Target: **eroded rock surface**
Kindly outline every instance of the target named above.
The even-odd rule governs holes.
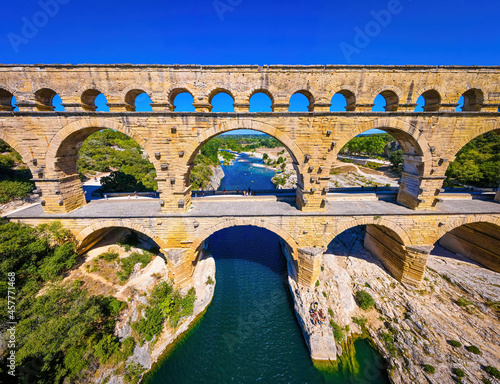
[[[457,383],[456,368],[461,369],[466,374],[461,383],[481,383],[484,377],[494,383],[500,382],[483,371],[486,366],[500,367],[500,322],[493,306],[500,301],[500,274],[489,270],[469,260],[436,247],[431,256],[421,290],[413,290],[396,281],[384,268],[362,245],[363,233],[352,229],[339,236],[325,254],[318,285],[307,299],[319,301],[322,307],[330,308],[333,312],[333,320],[342,327],[349,326],[349,334],[361,332],[361,328],[353,322],[353,318],[366,318],[366,327],[374,342],[387,360],[390,378],[395,383]],[[360,290],[368,291],[375,301],[375,308],[364,311],[356,305],[353,294]],[[436,369],[434,374],[424,371],[425,364],[431,365]],[[472,353],[465,347],[476,346],[481,354]],[[451,346],[451,340],[459,342],[460,346]]]

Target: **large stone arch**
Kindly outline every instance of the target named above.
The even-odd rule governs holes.
[[[147,140],[135,131],[114,120],[108,118],[92,117],[87,118],[72,122],[63,127],[54,135],[49,144],[45,160],[48,175],[55,176],[56,171],[55,166],[58,157],[61,150],[71,137],[79,132],[88,131],[88,136],[93,133],[103,129],[111,129],[121,132],[130,137],[138,143],[140,147],[144,149],[148,155],[150,160],[158,171],[158,164],[155,164],[155,159],[154,154]]]
[[[6,133],[3,129],[0,129],[0,140],[3,140],[5,142],[17,152],[21,157],[26,166],[30,167],[31,169],[32,164],[30,160],[34,158],[28,149],[20,145],[18,141],[11,135]]]
[[[440,246],[455,254],[464,256],[478,263],[487,268],[500,273],[500,216],[484,215],[472,215],[459,218],[450,222],[437,232],[438,238],[435,244]]]
[[[339,152],[350,140],[362,133],[371,129],[377,129],[385,131],[393,135],[395,139],[402,143],[408,142],[406,143],[415,149],[416,155],[421,157],[423,162],[429,161],[432,157],[430,150],[430,145],[424,135],[419,130],[417,127],[405,121],[392,117],[385,118],[381,118],[358,125],[346,132],[337,143],[333,152],[332,150],[326,163],[331,167],[333,163],[336,159]]]
[[[251,218],[235,217],[230,219],[224,219],[219,223],[205,230],[200,234],[197,237],[193,242],[189,250],[189,257],[191,262],[195,262],[198,252],[197,252],[202,243],[213,234],[223,229],[238,226],[253,226],[269,230],[277,235],[286,242],[290,248],[292,257],[296,260],[297,256],[297,252],[296,252],[298,245],[291,235],[284,230],[279,226],[277,226],[264,220],[258,220]]]
[[[364,247],[374,255],[379,260],[395,279],[401,282],[414,286],[419,286],[424,274],[428,252],[420,247],[411,244],[411,238],[404,229],[388,220],[373,217],[375,218],[364,218],[357,220],[352,220],[338,226],[331,239],[332,240],[338,235],[347,229],[362,225],[366,225],[366,231],[364,241]]]
[[[478,126],[478,128],[474,129],[467,129],[462,135],[457,135],[458,138],[459,139],[451,143],[451,147],[448,153],[449,153],[450,161],[455,158],[457,154],[464,146],[477,137],[492,131],[496,131],[500,134],[500,119],[495,119],[489,123],[491,124],[486,124]]]
[[[387,228],[393,231],[400,239],[403,245],[406,246],[411,245],[413,242],[410,236],[403,228],[391,221],[386,219],[381,218],[369,217],[364,217],[360,219],[355,219],[345,222],[340,223],[336,226],[334,231],[327,237],[324,245],[325,247],[339,235],[343,232],[347,230],[358,226],[365,225],[375,225]]]
[[[141,224],[134,222],[130,220],[125,220],[117,219],[115,220],[104,220],[93,224],[85,228],[78,233],[75,237],[80,247],[83,243],[84,245],[85,240],[97,232],[107,229],[120,228],[126,228],[140,233],[147,236],[153,240],[162,250],[167,249],[167,245],[165,241],[164,241],[152,231],[148,228],[144,228]]]
[[[185,157],[187,161],[186,166],[189,166],[193,161],[200,148],[210,139],[225,132],[234,131],[242,129],[249,129],[268,134],[281,142],[289,152],[296,164],[301,164],[304,158],[302,152],[296,143],[286,134],[280,130],[268,124],[251,119],[238,119],[236,120],[230,120],[217,124],[206,130],[188,145],[185,150]]]
[[[432,233],[430,238],[431,244],[433,244],[440,240],[443,236],[450,232],[454,229],[464,225],[478,223],[487,223],[495,225],[500,227],[500,216],[484,214],[478,214],[474,215],[469,215],[461,217],[455,218],[447,222],[443,225],[439,227]]]

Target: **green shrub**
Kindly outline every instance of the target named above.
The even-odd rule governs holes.
[[[327,294],[324,290],[322,293],[325,298],[327,298]]]
[[[317,288],[320,284],[319,280],[317,280],[315,284],[315,285]]]
[[[431,365],[427,364],[424,366],[424,370],[428,373],[433,374],[435,373],[435,367]]]
[[[117,275],[121,283],[123,283],[128,280],[133,271],[134,266],[138,263],[140,263],[142,268],[146,267],[151,260],[152,256],[148,251],[143,253],[135,252],[129,256],[125,258],[120,259],[121,266],[122,270],[117,273]]]
[[[367,292],[363,290],[359,290],[361,291],[356,292],[356,298],[358,302],[358,304],[363,310],[367,310],[372,307],[373,307],[375,303],[373,297]]]
[[[483,377],[481,380],[483,384],[492,384],[492,382],[488,379]]]
[[[364,327],[367,321],[367,319],[363,317],[357,318],[359,317],[352,317],[352,319],[353,323],[354,323],[360,326],[360,327]]]
[[[61,245],[54,250],[53,254],[45,258],[39,267],[39,271],[40,275],[45,281],[53,280],[61,275],[62,271],[67,270],[71,268],[76,264],[76,260],[78,256],[75,252],[75,243],[66,243]]]
[[[494,377],[498,379],[500,379],[500,371],[496,368],[492,366],[487,366],[485,369],[486,372]]]
[[[133,384],[137,384],[139,381],[141,374],[146,370],[139,364],[134,362],[130,362],[125,368],[124,377],[127,383]]]
[[[480,355],[481,353],[480,349],[476,346],[472,345],[464,347],[470,352],[475,354]]]
[[[341,342],[344,340],[345,334],[344,329],[337,324],[336,322],[331,319],[330,322],[335,340],[340,343]]]
[[[458,378],[462,378],[465,377],[465,372],[461,369],[459,368],[455,368],[453,372],[454,372],[454,373]]]
[[[215,283],[211,276],[208,276],[207,280],[205,284],[207,285],[211,285],[215,284]]]
[[[123,340],[122,347],[122,351],[125,357],[126,358],[127,358],[133,354],[135,347],[135,342],[133,338],[131,337],[127,337],[127,338]]]
[[[125,309],[127,307],[127,303],[119,300],[114,297],[111,296],[104,299],[103,300],[107,308],[107,312],[110,316],[114,317],[119,315],[121,311]]]
[[[455,340],[448,340],[448,344],[449,344],[454,347],[459,348],[463,345],[459,342]]]
[[[151,341],[154,336],[160,334],[163,328],[163,324],[165,320],[169,320],[171,326],[176,327],[182,317],[186,317],[192,315],[194,307],[194,303],[196,298],[196,291],[192,287],[184,297],[167,282],[162,282],[153,289],[149,299],[149,305],[145,311],[145,317],[132,324],[132,328],[142,335],[146,340]]]
[[[114,336],[110,334],[107,334],[98,342],[94,350],[94,354],[100,361],[103,365],[115,352],[118,352],[119,348],[119,343],[116,341]]]
[[[0,204],[4,204],[14,199],[18,199],[26,197],[33,189],[34,186],[32,182],[21,181],[13,180],[4,180],[0,182]]]
[[[103,259],[108,262],[112,261],[117,259],[119,255],[118,252],[117,252],[113,250],[109,250],[109,251],[104,253],[99,256],[99,259]]]
[[[370,284],[366,282],[365,282],[364,286],[368,288],[371,288]]]
[[[382,332],[381,335],[381,339],[386,343],[392,343],[394,340],[393,336],[389,333],[386,333]]]
[[[456,303],[460,306],[466,307],[473,304],[472,303],[472,302],[468,300],[468,299],[463,296],[462,296],[460,297],[459,297]]]

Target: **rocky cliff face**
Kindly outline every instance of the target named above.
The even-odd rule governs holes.
[[[216,190],[220,187],[221,181],[224,177],[225,175],[221,166],[220,165],[214,168],[213,169],[213,174],[211,178],[207,187],[207,190]]]
[[[321,307],[331,308],[334,321],[342,327],[349,326],[347,334],[360,333],[359,319],[366,319],[366,329],[388,362],[388,372],[392,383],[463,383],[500,382],[484,371],[486,366],[500,367],[500,324],[498,311],[500,295],[500,274],[486,269],[469,260],[439,248],[434,251],[429,261],[427,273],[421,290],[412,290],[398,282],[387,272],[379,261],[363,248],[361,231],[349,231],[339,236],[336,243],[332,244],[325,255],[318,286],[311,290],[309,301],[318,301]],[[355,304],[354,293],[363,289],[373,297],[375,304],[374,308],[364,311]]]

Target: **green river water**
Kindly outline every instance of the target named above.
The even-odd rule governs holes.
[[[389,383],[381,359],[366,340],[355,341],[356,357],[361,369],[356,376],[348,372],[327,373],[314,367],[296,319],[286,277],[286,261],[280,250],[279,237],[264,229],[253,227],[232,227],[216,233],[209,238],[209,250],[216,261],[216,283],[214,299],[201,320],[155,368],[146,380],[147,384],[242,383]]]

